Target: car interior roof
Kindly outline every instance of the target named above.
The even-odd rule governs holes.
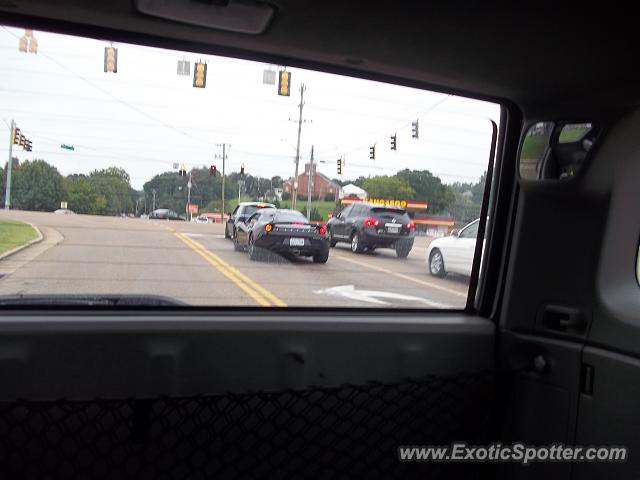
[[[493,100],[514,102],[532,118],[542,114],[594,117],[603,114],[618,113],[637,103],[638,70],[633,68],[636,58],[633,46],[638,43],[634,28],[625,28],[624,19],[614,18],[599,9],[572,8],[536,2],[496,9],[485,2],[461,2],[434,1],[403,5],[378,2],[359,2],[277,0],[268,2],[276,7],[274,18],[264,33],[257,35],[235,33],[159,19],[139,13],[131,0],[100,0],[89,2],[74,0],[11,0],[0,3],[4,23],[101,38],[234,56],[292,66],[311,66],[319,69],[440,90]]]

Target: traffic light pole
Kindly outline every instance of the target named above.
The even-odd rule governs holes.
[[[310,214],[311,210],[311,204],[312,184],[313,176],[312,171],[313,173],[314,152],[314,148],[312,145],[311,152],[308,180],[307,199],[307,220],[311,220]]]
[[[5,204],[4,208],[8,210],[10,207],[11,183],[12,169],[12,148],[14,141],[15,121],[12,119],[11,123],[10,136],[9,153],[7,167],[6,181],[5,200]]]
[[[306,88],[304,84],[301,84],[300,91],[299,117],[298,126],[297,146],[296,150],[295,173],[293,181],[292,208],[292,209],[296,209],[297,200],[298,176],[299,169],[300,147],[301,132],[302,118],[302,114],[304,102],[303,103],[304,92]]]

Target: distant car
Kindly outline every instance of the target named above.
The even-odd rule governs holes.
[[[184,219],[179,216],[175,211],[168,209],[156,209],[149,215],[149,219],[159,219],[170,220],[183,221]]]
[[[201,215],[201,216],[196,217],[194,221],[197,223],[205,223],[205,224],[210,222],[209,218]]]
[[[240,202],[229,216],[229,217],[225,225],[225,238],[233,239],[235,236],[236,227],[235,226],[238,222],[242,222],[248,218],[259,209],[268,208],[276,208],[274,204],[259,202]]]
[[[59,214],[75,214],[75,212],[69,209],[63,208],[53,211],[55,212],[52,213]]]
[[[330,237],[330,243],[332,247],[338,242],[346,242],[350,244],[352,252],[361,253],[367,250],[372,251],[378,248],[394,248],[398,257],[403,258],[408,256],[413,246],[415,225],[406,212],[406,210],[399,207],[377,205],[361,202],[356,202],[348,206],[340,212],[332,216],[327,225]]]
[[[147,214],[141,214],[140,217],[142,219],[149,219],[149,215]]]
[[[478,231],[479,219],[477,219],[463,227],[459,232],[454,231],[450,236],[439,238],[432,241],[428,247],[426,257],[428,269],[431,275],[438,277],[444,277],[447,273],[452,272],[468,276],[470,276],[472,268]]]
[[[315,263],[326,263],[329,256],[329,237],[325,226],[311,224],[303,214],[295,210],[279,209],[260,209],[247,219],[236,224],[236,234],[233,239],[235,251],[248,250],[250,260],[259,260],[265,252],[274,252],[280,254],[289,254],[297,256],[312,256]]]

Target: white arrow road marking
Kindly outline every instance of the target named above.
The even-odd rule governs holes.
[[[397,293],[371,290],[356,290],[354,285],[344,285],[313,291],[317,294],[323,294],[335,296],[340,296],[359,301],[382,305],[390,305],[391,303],[378,299],[383,298],[417,302],[422,303],[434,308],[451,308],[451,305],[444,304],[426,299]]]
[[[416,278],[400,273],[395,272],[388,269],[377,266],[357,260],[355,260],[339,253],[332,252],[332,257],[337,257],[344,261],[351,263],[384,273],[393,276],[419,284],[427,286],[431,288],[441,290],[457,296],[467,298],[467,293],[455,290],[442,285]]]

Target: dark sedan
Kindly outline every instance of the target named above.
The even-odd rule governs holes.
[[[229,217],[226,223],[224,232],[225,238],[234,239],[236,232],[236,224],[243,222],[259,209],[268,208],[275,208],[275,205],[269,203],[257,202],[241,202],[236,207],[233,212],[229,214]]]
[[[236,224],[236,234],[234,238],[234,248],[239,251],[247,249],[251,260],[258,260],[264,257],[266,253],[288,254],[296,256],[311,256],[315,263],[326,263],[329,256],[329,237],[324,226],[311,224],[303,214],[295,210],[277,209],[264,209],[256,212],[245,221]]]
[[[149,215],[149,219],[159,219],[170,220],[183,221],[184,219],[179,216],[175,211],[168,209],[156,209]]]

